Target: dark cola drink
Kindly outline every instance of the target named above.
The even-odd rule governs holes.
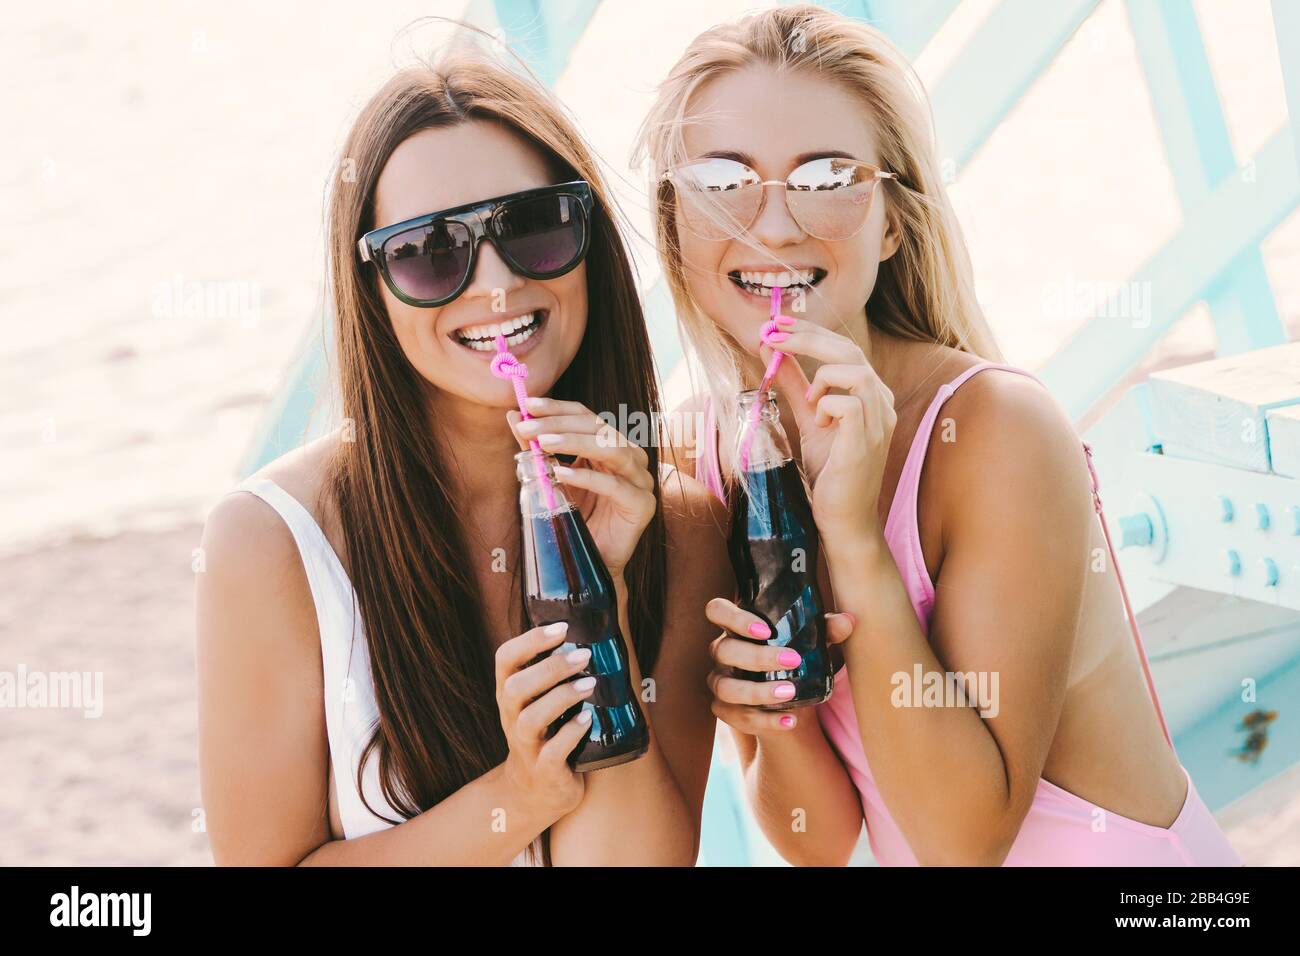
[[[610,576],[579,511],[566,500],[561,486],[555,483],[552,457],[535,451],[516,455],[523,528],[521,559],[524,607],[530,628],[563,621],[569,624],[565,642],[551,653],[566,653],[576,648],[590,648],[591,658],[585,669],[570,680],[592,675],[598,682],[590,696],[567,711],[550,728],[552,734],[585,708],[592,718],[588,731],[568,759],[575,772],[588,772],[628,762],[646,753],[649,742],[649,730],[631,681],[628,651],[619,627],[617,596]]]
[[[729,554],[739,587],[740,606],[760,617],[771,629],[771,637],[765,641],[739,636],[775,647],[788,647],[798,652],[802,661],[795,669],[764,672],[736,671],[736,677],[757,681],[789,681],[796,689],[791,700],[765,705],[763,709],[780,711],[826,702],[833,692],[834,676],[825,632],[824,607],[817,580],[819,541],[804,481],[791,455],[772,391],[761,398],[756,390],[740,393],[737,427],[739,486],[732,502]]]

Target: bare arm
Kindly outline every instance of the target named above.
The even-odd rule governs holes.
[[[956,419],[958,440],[945,450],[935,473],[942,475],[943,563],[929,639],[920,626],[879,527],[873,522],[854,527],[831,521],[823,537],[837,597],[860,623],[844,648],[863,745],[882,795],[921,863],[996,864],[1004,859],[1028,811],[1062,708],[1087,564],[1090,499],[1081,447],[1068,422],[1035,385],[1017,382],[1012,387],[972,389],[953,398],[948,413]],[[992,693],[988,701],[953,707],[899,707],[893,698],[901,674],[908,680],[918,662],[924,671],[980,676]]]
[[[354,839],[332,840],[328,820],[329,757],[323,707],[319,632],[307,579],[290,532],[270,508],[251,496],[237,494],[222,501],[209,518],[203,539],[207,570],[198,576],[197,595],[200,767],[207,829],[218,864],[295,865],[507,864],[580,797],[581,791],[556,784],[549,800],[540,800],[502,765],[471,782],[429,810],[397,826]],[[559,766],[578,738],[567,727],[554,742]],[[553,701],[562,711],[571,701]],[[536,637],[539,648],[552,639]]]

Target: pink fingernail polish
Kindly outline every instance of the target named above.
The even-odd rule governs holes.
[[[811,384],[806,390],[804,394],[804,398],[806,402],[811,400],[813,390],[813,386]]]
[[[770,333],[766,338],[769,343],[774,342],[778,343],[786,341],[790,337],[790,333],[781,331]]]
[[[771,630],[763,621],[755,621],[748,627],[748,633],[752,636],[759,639],[766,640],[771,637]]]
[[[781,700],[787,700],[793,697],[795,693],[794,685],[789,683],[782,683],[775,686],[773,693],[776,699]]]
[[[780,652],[778,657],[778,661],[781,666],[786,669],[797,667],[801,661],[801,656],[794,650],[787,649]]]
[[[775,320],[778,325],[784,325],[788,326],[793,325],[796,321],[796,319],[790,316],[778,315]]]
[[[795,725],[795,718],[789,714],[781,717],[779,722],[782,727],[791,728]]]

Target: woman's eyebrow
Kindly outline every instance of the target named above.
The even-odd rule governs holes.
[[[820,149],[802,153],[793,158],[792,166],[796,167],[812,160],[826,158],[839,158],[860,161],[858,157],[848,151],[833,149]],[[756,167],[754,158],[745,153],[733,150],[714,150],[702,154],[701,158],[717,158],[734,160],[752,168]]]
[[[858,157],[847,151],[827,149],[825,150],[819,150],[803,153],[794,158],[794,164],[797,166],[816,159],[829,158],[837,158],[861,161]]]
[[[709,158],[730,159],[752,167],[754,163],[753,158],[744,153],[732,150],[716,150],[704,153],[700,158]]]

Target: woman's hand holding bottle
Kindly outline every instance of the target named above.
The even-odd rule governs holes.
[[[653,517],[657,505],[647,452],[580,403],[533,396],[527,400],[531,418],[525,422],[516,410],[507,413],[508,420],[522,447],[535,438],[548,454],[577,456],[571,466],[557,465],[555,475],[569,490],[569,498],[582,513],[594,541],[610,573],[617,579],[630,559],[643,531]]]
[[[548,738],[548,729],[568,711],[590,695],[597,684],[595,678],[570,679],[585,668],[592,654],[589,648],[578,648],[562,653],[552,652],[565,641],[569,624],[561,622],[533,628],[499,646],[495,659],[496,697],[499,714],[509,750],[504,766],[505,777],[523,802],[551,823],[572,811],[581,802],[585,789],[584,778],[570,767],[567,759],[589,729],[591,718],[587,709],[581,710]]]

